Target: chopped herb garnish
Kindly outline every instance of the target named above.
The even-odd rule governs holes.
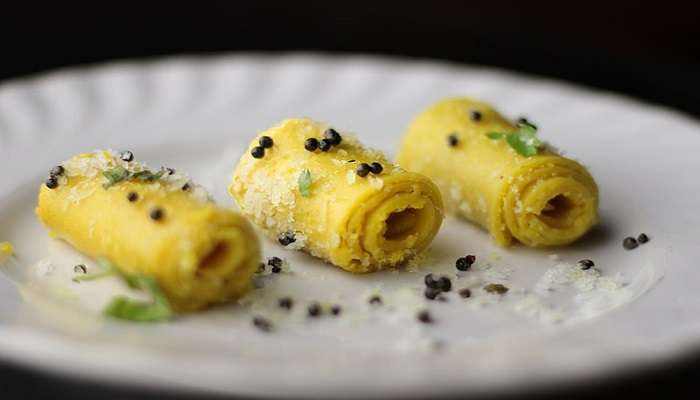
[[[482,288],[487,292],[489,293],[504,294],[509,290],[507,287],[501,284],[496,284],[492,283],[487,285]]]
[[[122,272],[115,266],[107,260],[103,259],[99,261],[104,265],[106,270],[111,271],[121,277],[130,288],[145,291],[151,295],[152,301],[148,302],[130,299],[123,296],[116,296],[104,310],[104,314],[117,318],[139,322],[151,322],[167,320],[172,317],[174,313],[168,300],[155,278],[139,274],[130,274]]]
[[[137,172],[132,174],[132,177],[135,179],[147,182],[151,182],[160,179],[166,172],[166,170],[161,170],[156,173],[152,173],[154,172],[148,170],[144,170],[144,171]]]
[[[127,180],[130,176],[130,172],[122,166],[118,166],[108,170],[104,171],[103,174],[109,181],[102,186],[106,189],[122,181]]]
[[[138,180],[146,182],[151,182],[160,179],[167,171],[163,169],[155,173],[149,170],[147,170],[136,172],[131,172],[120,165],[109,170],[104,171],[103,175],[109,180],[102,186],[106,189],[118,183],[132,178]]]
[[[310,197],[310,187],[312,182],[311,178],[311,174],[308,169],[304,169],[300,174],[298,178],[298,186],[300,194],[304,197]]]
[[[543,143],[537,136],[537,129],[532,125],[528,123],[520,123],[518,126],[518,130],[512,133],[496,132],[490,132],[485,135],[490,139],[495,140],[505,139],[509,146],[515,150],[519,154],[526,157],[535,156]]]
[[[490,139],[495,140],[503,139],[507,134],[506,133],[498,132],[490,132],[485,135]]]

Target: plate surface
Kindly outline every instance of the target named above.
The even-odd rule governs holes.
[[[586,379],[635,366],[663,362],[700,344],[700,277],[695,266],[700,225],[698,172],[700,168],[700,124],[677,113],[610,94],[494,70],[425,62],[358,57],[334,58],[309,54],[266,56],[249,54],[212,58],[179,58],[147,63],[118,63],[88,69],[70,70],[0,85],[0,240],[12,241],[17,255],[0,268],[0,357],[78,377],[172,389],[280,396],[324,397],[329,395],[357,397],[494,392]],[[288,116],[310,116],[355,132],[367,144],[392,154],[410,120],[422,109],[445,96],[468,95],[490,101],[512,118],[525,114],[539,125],[542,137],[589,167],[601,189],[601,225],[575,246],[554,250],[498,249],[483,231],[462,221],[447,219],[427,256],[416,267],[356,277],[265,240],[264,255],[286,257],[291,272],[259,279],[265,286],[241,302],[162,324],[128,324],[103,318],[98,311],[115,292],[126,290],[112,279],[78,284],[71,281],[75,263],[95,264],[63,243],[49,239],[33,213],[37,188],[50,167],[76,153],[100,148],[129,149],[151,166],[167,165],[182,170],[204,185],[222,205],[233,206],[225,191],[232,169],[253,134]],[[444,302],[425,302],[420,293],[423,275],[427,272],[451,274],[456,289],[471,287],[474,296],[463,300],[453,290]],[[303,306],[313,300],[343,305],[343,315],[308,321]],[[479,258],[474,271],[456,277],[454,259],[469,252]],[[624,236],[647,232],[652,240],[632,252],[621,247]],[[268,316],[277,328],[270,335],[255,330],[250,323],[252,314]],[[570,268],[581,258],[593,259],[601,275],[577,273]],[[297,305],[289,315],[275,308],[277,297],[292,295]],[[495,281],[511,288],[504,297],[485,293],[480,287]],[[436,319],[430,326],[416,322],[415,312],[428,307]],[[380,307],[369,307],[366,297],[378,291],[386,303]]]

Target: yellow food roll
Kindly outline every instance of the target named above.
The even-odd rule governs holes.
[[[442,201],[438,188],[425,176],[406,171],[388,161],[382,153],[362,146],[353,135],[333,130],[326,124],[305,118],[285,120],[257,136],[235,169],[229,191],[245,215],[270,236],[295,249],[302,249],[345,270],[358,273],[374,271],[398,265],[410,259],[427,247],[435,236],[443,220]]]
[[[205,190],[172,169],[149,171],[145,165],[132,161],[133,154],[117,154],[110,151],[97,151],[76,156],[53,169],[49,178],[40,188],[36,213],[52,236],[64,240],[89,256],[107,258],[124,272],[144,275],[155,278],[176,310],[188,311],[235,298],[246,292],[260,261],[259,244],[251,225],[239,213],[219,207],[210,201]]]
[[[528,246],[557,246],[569,244],[582,236],[598,221],[598,188],[587,170],[576,161],[560,156],[546,146],[534,149],[532,155],[519,151],[505,138],[523,128],[530,129],[530,133],[536,130],[531,124],[516,126],[499,114],[491,105],[468,98],[454,98],[439,102],[418,115],[409,127],[403,139],[398,156],[398,164],[407,169],[427,175],[437,184],[443,194],[448,210],[487,229],[498,245],[506,246],[516,240]],[[500,135],[488,135],[494,132]]]

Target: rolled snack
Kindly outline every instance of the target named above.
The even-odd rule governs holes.
[[[429,179],[420,174],[408,172],[388,162],[382,153],[364,147],[351,135],[337,132],[324,124],[306,118],[285,120],[259,135],[251,144],[251,153],[246,152],[241,158],[235,170],[229,191],[244,213],[271,237],[292,248],[302,249],[347,271],[361,273],[398,265],[425,249],[435,236],[443,220],[442,201],[438,189]]]
[[[141,274],[155,278],[176,310],[187,311],[236,298],[250,287],[250,279],[258,267],[260,256],[259,243],[251,226],[243,217],[232,211],[219,207],[209,200],[205,190],[171,169],[149,171],[145,165],[132,161],[133,155],[129,152],[119,155],[109,151],[97,151],[76,156],[53,169],[49,178],[40,188],[36,214],[49,230],[52,237],[61,238],[91,257],[105,257],[125,272]]]
[[[584,235],[597,221],[598,189],[592,177],[584,167],[575,161],[561,156],[546,147],[539,148],[539,142],[533,135],[537,128],[526,122],[516,126],[508,121],[488,104],[467,98],[455,98],[439,102],[418,115],[409,127],[398,154],[398,163],[406,169],[427,175],[438,185],[445,199],[447,209],[487,229],[499,245],[508,246],[514,239],[528,246],[555,246],[569,244]]]

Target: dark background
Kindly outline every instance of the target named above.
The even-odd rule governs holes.
[[[0,81],[62,67],[96,63],[115,59],[152,58],[160,55],[190,53],[202,54],[245,50],[268,51],[313,50],[340,53],[366,53],[431,58],[506,68],[619,92],[651,102],[664,104],[700,118],[700,8],[694,2],[592,1],[500,1],[331,1],[196,1],[184,2],[156,0],[130,3],[125,1],[62,2],[28,2],[0,5]],[[564,395],[568,398],[599,398],[664,397],[696,398],[693,385],[700,377],[700,361],[692,355],[688,359],[645,374],[547,395]],[[0,393],[15,392],[23,398],[143,398],[163,398],[130,389],[81,384],[0,363]]]

